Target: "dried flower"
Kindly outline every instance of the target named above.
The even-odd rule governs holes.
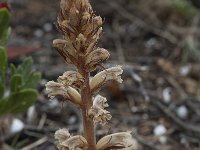
[[[88,116],[93,119],[93,120],[95,123],[99,123],[103,125],[105,125],[106,124],[108,120],[110,120],[112,116],[111,117],[110,112],[106,111],[105,108],[106,107],[110,106],[107,104],[107,100],[106,98],[99,95],[98,95],[94,98],[93,102],[93,106],[92,106],[90,110],[89,108]]]
[[[81,74],[75,71],[67,71],[61,76],[59,76],[58,81],[62,83],[66,86],[71,86],[76,88],[80,88],[83,84],[84,80]]]
[[[109,106],[107,102],[107,99],[104,97],[100,95],[98,95],[94,98],[93,102],[93,106],[96,106],[103,109]]]
[[[117,67],[112,67],[104,70],[95,75],[90,82],[90,86],[92,93],[96,93],[101,87],[104,84],[108,81],[113,80],[114,80],[120,83],[124,80],[121,79],[121,75],[123,71],[121,68],[121,66],[115,66]]]
[[[65,98],[66,99],[68,99],[76,104],[80,105],[82,104],[81,101],[81,97],[79,93],[73,88],[69,86],[66,86],[61,83],[52,81],[48,81],[50,82],[47,82],[46,87],[46,89],[48,93],[48,97],[52,98],[51,99],[55,97],[56,96],[61,96]]]
[[[83,136],[77,135],[78,136],[73,136],[69,138],[69,139],[65,141],[60,144],[60,149],[58,150],[88,150],[88,144],[86,140]]]
[[[68,130],[65,128],[61,129],[60,129],[55,132],[54,136],[57,142],[60,143],[61,143],[69,138],[70,138],[70,134]]]
[[[133,138],[130,132],[121,132],[117,133],[105,136],[98,141],[96,147],[97,150],[106,150],[110,149],[109,150],[113,149],[120,150],[138,150],[139,146],[137,141]]]
[[[82,136],[79,135],[75,136],[71,136],[68,130],[66,129],[61,129],[57,131],[56,130],[55,137],[57,146],[59,150],[86,150],[88,149],[88,145],[86,139]]]

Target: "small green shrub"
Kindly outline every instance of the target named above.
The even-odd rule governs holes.
[[[6,51],[6,45],[8,41],[10,35],[11,29],[9,25],[10,19],[10,14],[9,10],[5,7],[1,8],[0,9],[0,116],[1,116],[8,113],[16,113],[24,111],[31,105],[35,102],[37,96],[37,92],[36,88],[37,84],[40,79],[40,73],[32,70],[32,65],[33,63],[31,58],[28,58],[24,60],[22,64],[21,64],[17,67],[12,64],[9,65],[8,63]]]

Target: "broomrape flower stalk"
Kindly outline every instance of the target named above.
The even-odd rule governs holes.
[[[58,77],[57,82],[53,81],[49,81],[46,85],[47,92],[49,97],[52,98],[59,95],[75,104],[81,110],[83,119],[84,132],[83,136],[81,135],[71,136],[67,129],[61,129],[55,132],[55,137],[58,150],[110,150],[108,149],[136,150],[138,146],[137,142],[133,139],[130,132],[122,132],[108,135],[96,142],[96,139],[94,129],[97,124],[105,125],[112,117],[109,111],[104,109],[108,106],[107,99],[99,95],[96,95],[103,85],[110,80],[114,80],[120,83],[122,82],[121,75],[123,71],[120,65],[106,69],[98,73],[90,80],[90,72],[94,71],[101,62],[109,58],[109,52],[102,48],[97,47],[98,40],[102,33],[102,24],[103,22],[101,17],[95,15],[88,0],[61,0],[60,5],[60,10],[57,19],[57,28],[63,36],[63,39],[57,39],[53,41],[53,46],[64,59],[66,63],[75,65],[76,70],[72,71],[67,71],[62,75]]]

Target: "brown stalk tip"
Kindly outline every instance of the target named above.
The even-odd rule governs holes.
[[[62,34],[64,38],[64,40],[54,40],[53,45],[57,50],[61,56],[65,58],[66,63],[71,63],[77,65],[77,56],[83,56],[87,55],[91,52],[96,49],[96,44],[98,39],[102,32],[102,19],[100,16],[96,16],[93,12],[92,8],[88,0],[61,0],[60,6],[61,8],[57,18],[57,26],[59,30]]]

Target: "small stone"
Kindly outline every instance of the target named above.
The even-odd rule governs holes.
[[[48,81],[46,80],[48,79],[42,79],[40,82],[41,87],[42,86],[45,86]]]
[[[48,32],[52,30],[53,27],[51,23],[46,23],[46,25],[45,23],[43,27],[44,31]]]
[[[157,125],[154,129],[153,131],[154,135],[159,136],[161,136],[165,134],[167,130],[165,126],[161,124],[159,125]]]
[[[186,106],[184,105],[182,105],[178,107],[176,111],[177,116],[181,118],[182,119],[186,119],[188,115],[188,110]]]
[[[10,129],[10,131],[12,134],[17,133],[23,130],[24,126],[24,123],[20,120],[16,118],[14,119],[13,119]]]
[[[155,38],[150,38],[145,44],[145,45],[147,48],[151,48],[151,47],[156,45],[157,41],[157,39]]]
[[[59,104],[59,102],[57,98],[55,96],[54,98],[50,100],[48,104],[49,108],[54,108],[58,106]]]
[[[36,112],[35,107],[33,104],[32,106],[28,108],[27,113],[27,118],[28,122],[32,122],[35,118]]]
[[[68,121],[69,124],[72,125],[76,123],[77,121],[77,120],[76,116],[71,116]]]
[[[167,137],[165,136],[160,136],[159,138],[159,142],[162,144],[166,144],[167,142]]]
[[[180,74],[183,76],[187,76],[191,69],[191,65],[187,65],[182,67],[179,69]]]
[[[38,29],[34,31],[34,35],[39,38],[40,36],[41,38],[44,34],[44,33],[41,29]]]
[[[162,94],[163,96],[164,101],[165,103],[169,103],[171,100],[171,89],[172,88],[168,87],[164,89]]]

